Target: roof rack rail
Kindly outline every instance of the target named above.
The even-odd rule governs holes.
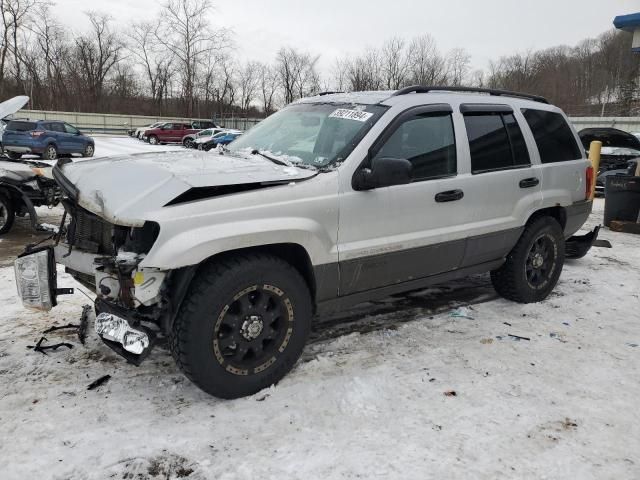
[[[332,94],[336,94],[345,93],[341,91],[325,91],[317,94],[317,96],[323,96]]]
[[[494,96],[506,96],[523,98],[542,103],[549,104],[548,100],[545,97],[529,94],[509,91],[496,89],[492,89],[471,87],[465,87],[453,86],[449,87],[445,86],[423,86],[417,85],[403,88],[396,91],[392,96],[398,96],[413,93],[425,93],[437,91],[462,92],[485,93]]]

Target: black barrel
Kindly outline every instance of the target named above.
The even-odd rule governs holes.
[[[611,175],[606,178],[604,217],[604,223],[607,228],[612,220],[637,222],[640,209],[640,177]]]

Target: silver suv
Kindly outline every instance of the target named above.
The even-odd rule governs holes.
[[[565,240],[581,227],[590,213],[593,172],[576,135],[562,111],[539,97],[493,90],[413,87],[391,92],[324,94],[295,102],[266,119],[225,148],[210,153],[187,151],[144,154],[74,163],[59,161],[53,175],[66,194],[67,218],[54,245],[27,252],[16,261],[17,284],[25,306],[48,309],[56,303],[55,262],[63,264],[71,275],[96,292],[96,331],[109,346],[136,363],[147,355],[158,335],[166,335],[176,361],[185,374],[203,390],[219,397],[232,398],[251,394],[280,380],[293,366],[303,350],[314,315],[369,300],[480,272],[489,272],[498,294],[520,303],[544,300],[558,282],[565,256]]]

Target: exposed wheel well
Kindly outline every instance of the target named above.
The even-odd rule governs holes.
[[[315,299],[316,289],[316,285],[314,272],[311,260],[305,248],[298,244],[290,243],[280,243],[237,249],[228,251],[217,254],[209,258],[200,265],[213,261],[240,253],[261,253],[273,255],[282,259],[294,267],[303,276],[312,295]]]
[[[566,225],[567,217],[565,208],[561,206],[555,206],[542,209],[535,212],[528,218],[527,224],[542,216],[550,216],[556,219],[564,231]]]

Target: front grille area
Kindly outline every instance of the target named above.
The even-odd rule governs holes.
[[[115,226],[86,211],[80,208],[76,208],[73,212],[67,235],[67,242],[82,250],[89,252],[110,255],[115,254],[114,241]]]

